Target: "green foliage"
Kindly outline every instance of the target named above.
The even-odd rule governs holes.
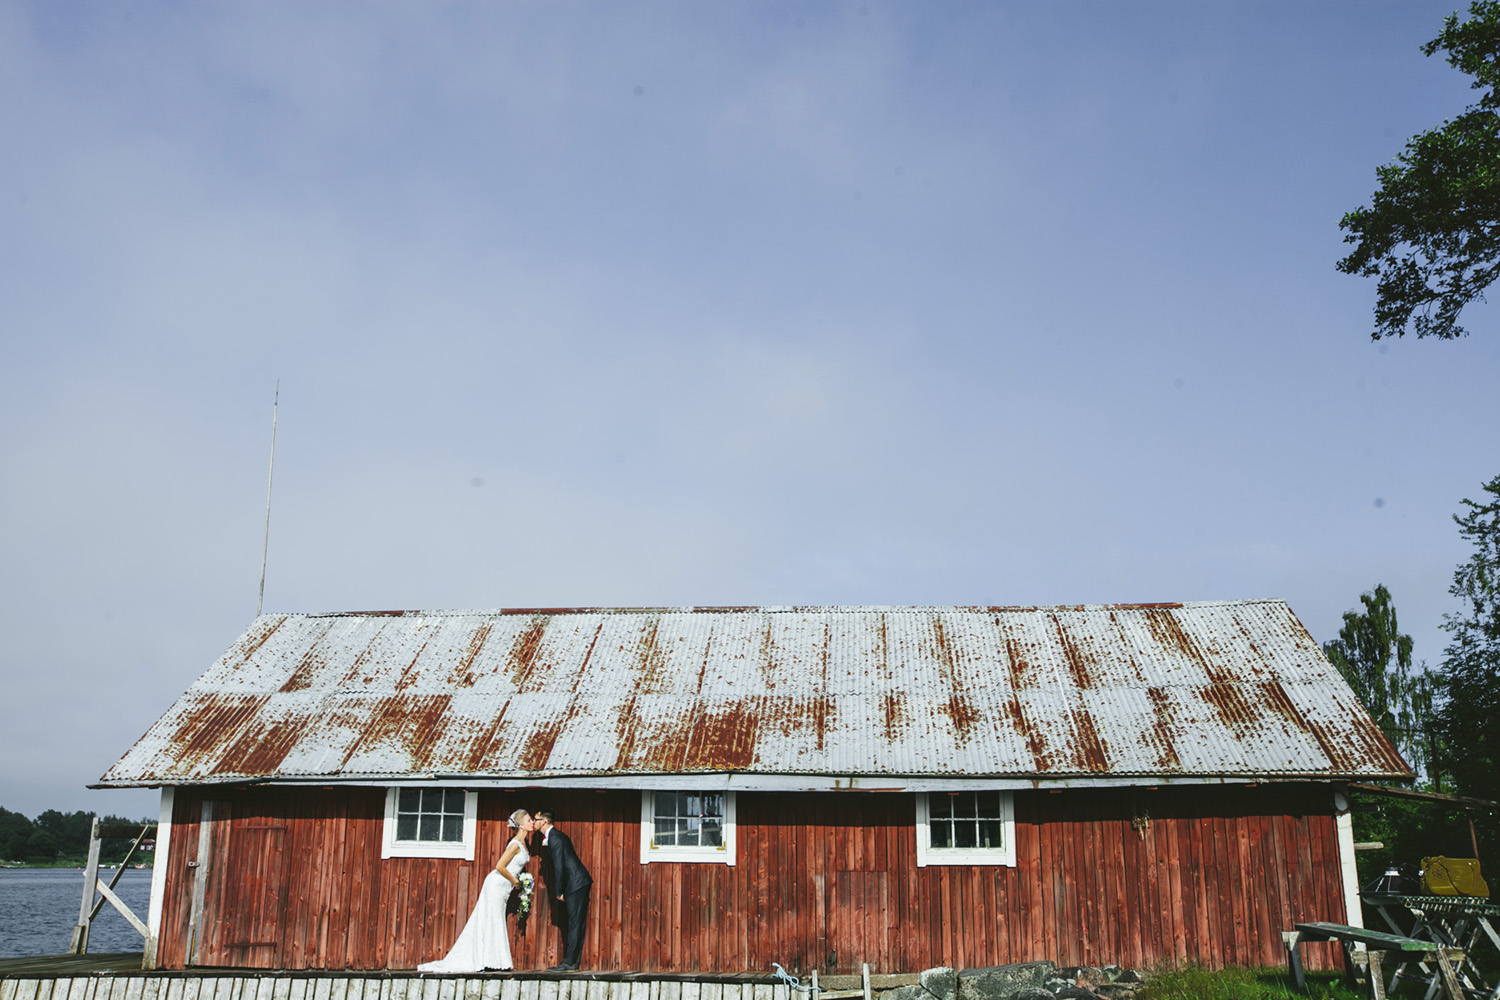
[[[1432,724],[1434,677],[1427,669],[1412,669],[1412,637],[1400,633],[1396,613],[1389,590],[1381,583],[1370,593],[1361,594],[1364,612],[1346,611],[1338,638],[1323,644],[1323,650],[1390,741],[1417,770],[1426,773],[1434,737]]]
[[[1391,867],[1396,867],[1408,878],[1415,879],[1422,858],[1437,855],[1467,858],[1472,852],[1466,814],[1463,810],[1435,808],[1427,802],[1356,793],[1352,795],[1356,808],[1352,815],[1354,840],[1358,842],[1381,842],[1384,846],[1379,850],[1359,850],[1355,855],[1359,884],[1364,887]],[[1377,926],[1368,921],[1378,919],[1373,912],[1366,918],[1367,926]]]
[[[81,863],[87,854],[93,814],[84,812],[64,813],[54,810],[43,811],[34,822],[23,815],[0,807],[0,861],[24,862],[42,864],[65,860]],[[103,864],[119,863],[129,848],[129,842],[111,839],[102,841],[100,859]],[[111,815],[101,818],[101,824],[142,826],[150,820],[137,820]],[[132,863],[151,860],[151,853],[137,852]]]
[[[1474,78],[1472,87],[1486,92],[1459,116],[1409,140],[1394,162],[1376,169],[1379,186],[1369,208],[1362,206],[1344,216],[1339,225],[1355,248],[1336,265],[1344,273],[1378,277],[1373,339],[1404,335],[1409,326],[1419,337],[1453,338],[1467,334],[1458,323],[1459,312],[1471,301],[1484,299],[1484,291],[1500,274],[1500,39],[1500,1],[1473,0],[1467,21],[1459,22],[1457,13],[1448,17],[1441,35],[1421,48],[1427,56],[1444,49],[1449,64]]]
[[[1447,748],[1442,765],[1463,795],[1500,801],[1500,475],[1482,486],[1486,496],[1479,501],[1464,499],[1465,513],[1454,516],[1461,536],[1473,546],[1471,557],[1456,569],[1450,593],[1462,601],[1463,612],[1445,615],[1444,626],[1451,636],[1442,667],[1444,702],[1437,715],[1436,726],[1442,745]],[[1493,859],[1500,840],[1496,835],[1494,816],[1483,822],[1477,822],[1482,856]]]
[[[1309,989],[1307,994],[1297,993],[1286,969],[1251,969],[1234,967],[1216,971],[1191,966],[1180,969],[1159,971],[1151,974],[1137,995],[1137,1000],[1294,1000],[1306,1000],[1309,996],[1315,1000],[1358,1000],[1363,994],[1352,991],[1331,974],[1308,973],[1307,978]]]

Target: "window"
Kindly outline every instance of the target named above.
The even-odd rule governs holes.
[[[952,864],[1014,866],[1015,860],[1012,793],[996,791],[923,792],[917,795],[917,866]]]
[[[477,822],[477,793],[459,788],[388,788],[381,857],[447,857],[473,860]]]
[[[735,793],[722,791],[661,791],[642,791],[642,832],[641,863],[668,861],[721,863],[731,865],[735,864]]]

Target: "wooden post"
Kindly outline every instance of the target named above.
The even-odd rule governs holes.
[[[92,819],[89,850],[85,870],[84,885],[78,923],[74,928],[69,954],[82,955],[87,953],[89,928],[93,913],[93,904],[96,893],[97,876],[100,847],[98,816]]]
[[[818,972],[815,966],[811,972],[811,987],[810,1000],[819,1000],[819,990],[820,992]]]
[[[863,996],[864,1000],[872,1000],[870,972],[870,968],[868,963],[862,963],[862,982]]]
[[[154,827],[148,824],[143,827],[117,868],[107,886],[112,890],[117,885],[126,867],[147,835]],[[94,904],[90,916],[90,924],[95,919],[107,900],[102,894]]]

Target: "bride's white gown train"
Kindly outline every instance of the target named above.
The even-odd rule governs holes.
[[[464,928],[444,959],[419,965],[419,971],[446,973],[478,972],[486,969],[510,970],[513,966],[506,916],[506,906],[513,887],[512,883],[493,869],[486,877],[477,903]],[[531,857],[523,843],[505,868],[514,876],[518,876]]]

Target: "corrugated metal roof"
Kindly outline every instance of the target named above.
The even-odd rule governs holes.
[[[712,608],[398,612],[261,616],[101,780],[101,785],[182,784],[246,779],[350,781],[422,776],[559,777],[689,774],[987,777],[1143,776],[1164,778],[1406,776],[1409,771],[1284,601],[1017,608]]]

